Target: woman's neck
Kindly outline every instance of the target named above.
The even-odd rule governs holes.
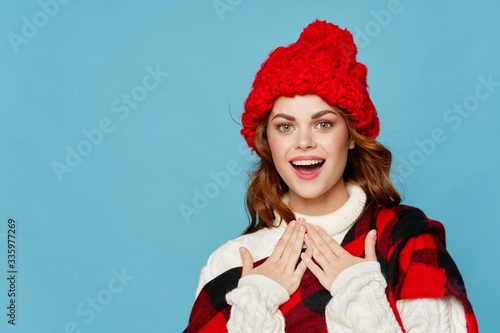
[[[325,193],[319,196],[312,198],[303,197],[292,191],[289,192],[289,207],[295,212],[311,216],[325,215],[335,211],[344,205],[349,198],[349,194],[347,190],[346,185],[341,179],[338,183]]]
[[[302,217],[306,219],[306,222],[322,227],[326,231],[333,236],[345,232],[350,229],[361,215],[366,203],[366,194],[360,186],[351,184],[347,184],[346,189],[347,199],[341,206],[334,209],[330,208],[326,214],[318,215],[320,214],[305,214],[301,212],[294,211],[296,218]],[[289,194],[287,194],[282,198],[285,203],[289,204],[290,200]]]

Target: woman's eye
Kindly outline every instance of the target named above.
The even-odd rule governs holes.
[[[332,123],[324,121],[325,122],[319,122],[317,126],[319,127],[319,129],[323,130],[327,130],[331,128],[332,127]]]
[[[289,132],[292,128],[293,127],[289,124],[280,124],[282,125],[278,125],[278,130],[282,132]]]

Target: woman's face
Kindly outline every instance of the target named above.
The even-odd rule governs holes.
[[[348,149],[354,148],[354,142],[350,139],[345,121],[339,112],[317,95],[298,95],[292,98],[281,96],[276,100],[270,114],[267,129],[267,137],[275,167],[283,180],[289,186],[290,200],[290,205],[293,210],[304,214],[315,215],[325,214],[337,209],[347,200],[348,196],[342,176],[347,162]]]

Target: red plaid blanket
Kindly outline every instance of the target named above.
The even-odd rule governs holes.
[[[477,322],[467,295],[463,280],[457,267],[446,249],[445,232],[442,223],[427,218],[423,212],[413,207],[401,205],[392,208],[370,207],[349,231],[341,245],[352,254],[356,256],[364,256],[364,239],[369,230],[376,228],[378,232],[377,247],[377,257],[388,285],[386,291],[388,299],[397,319],[404,330],[396,305],[396,300],[422,298],[439,298],[447,296],[456,296],[463,304],[469,333],[478,333]],[[241,276],[241,267],[236,267],[225,272],[206,284],[199,294],[192,309],[188,325],[184,333],[205,332],[210,333],[227,332],[226,325],[230,315],[230,306],[226,303],[225,296],[228,292],[237,287],[238,281]],[[307,269],[298,290],[279,308],[284,317],[287,332],[326,332],[325,308],[331,297],[329,291],[325,290],[313,274]],[[265,258],[255,264],[261,264]]]

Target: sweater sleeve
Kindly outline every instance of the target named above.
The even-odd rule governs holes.
[[[289,299],[286,289],[276,282],[262,275],[248,275],[241,278],[236,289],[233,290],[226,295],[227,303],[232,306],[229,320],[227,324],[228,333],[248,333],[252,332],[265,333],[278,333],[285,332],[285,321],[283,316],[278,307]]]
[[[241,332],[277,333],[285,332],[285,320],[279,308],[280,305],[286,302],[289,298],[288,292],[279,284],[271,279],[261,275],[253,274],[240,278],[237,287],[225,295],[226,302],[231,306],[230,315],[227,325],[228,333]],[[239,255],[238,248],[243,245],[248,246],[250,245],[237,243],[231,241],[226,244],[210,255],[206,265],[202,268],[196,293],[197,297],[205,285],[223,272],[242,263]],[[253,250],[255,246],[250,246]]]
[[[423,298],[421,299],[401,300],[395,303],[401,316],[406,332],[423,332],[466,333],[467,329],[463,305],[456,297],[451,296],[438,299]]]
[[[385,294],[386,282],[380,271],[380,266],[378,262],[374,261],[370,261],[355,265],[348,268],[341,272],[339,276],[334,280],[330,292],[333,297],[326,307],[326,316],[328,332],[385,332],[389,333],[396,332],[402,332]]]
[[[333,296],[326,309],[327,328],[331,332],[402,332],[385,294],[386,282],[380,270],[380,264],[374,261],[355,265],[343,271],[333,283],[330,291]],[[430,332],[449,333],[466,332],[465,316],[462,304],[454,296],[438,299],[423,299],[401,300],[396,303],[402,321],[406,332]]]

